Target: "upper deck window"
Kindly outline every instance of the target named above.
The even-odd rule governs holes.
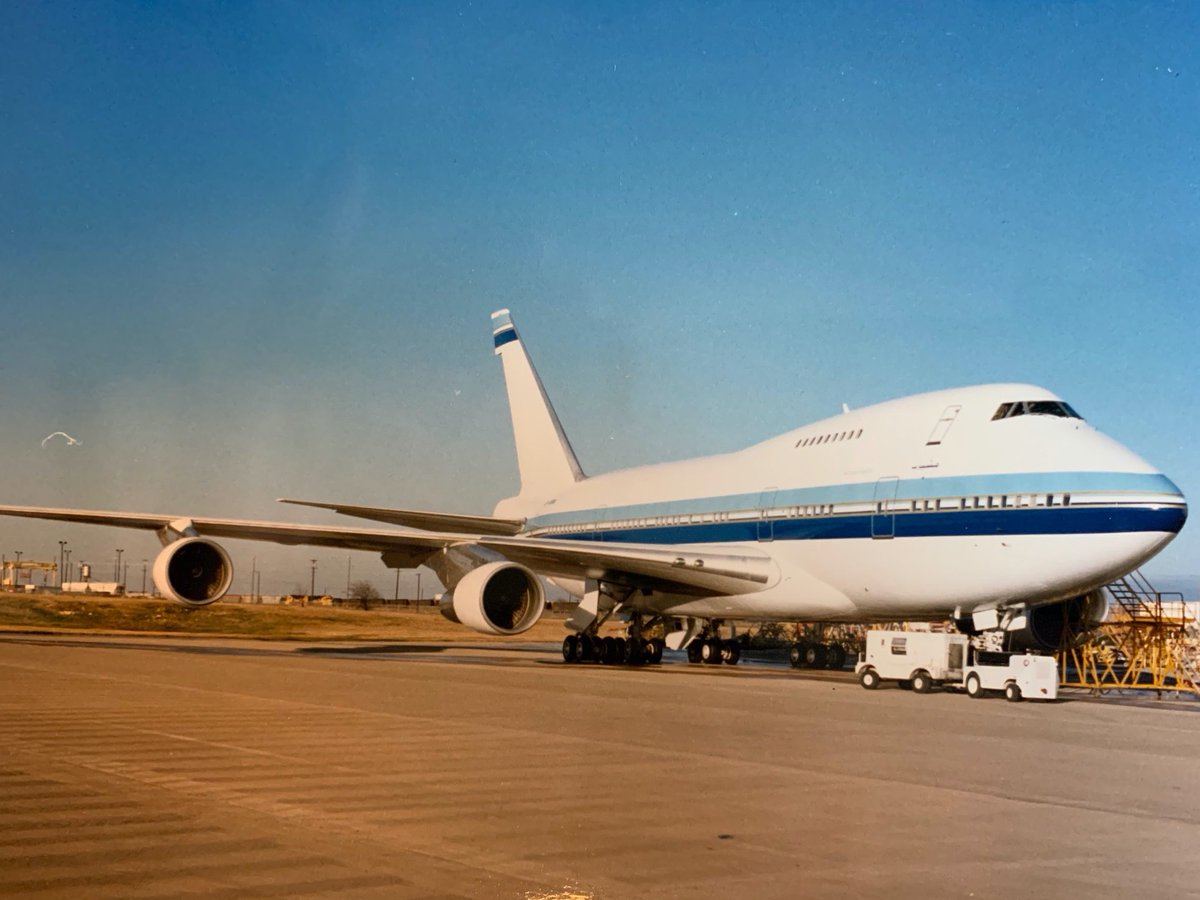
[[[1069,404],[1059,401],[1043,400],[1041,401],[1019,401],[1001,404],[992,418],[996,420],[1025,415],[1044,415],[1057,417],[1083,419]]]

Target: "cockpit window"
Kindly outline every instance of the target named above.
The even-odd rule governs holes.
[[[1019,401],[1001,404],[994,415],[993,420],[1009,418],[1025,415],[1045,415],[1058,417],[1083,419],[1067,402],[1042,400],[1041,401]]]

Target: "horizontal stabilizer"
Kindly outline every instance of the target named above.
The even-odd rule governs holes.
[[[483,516],[449,514],[445,513],[298,500],[294,499],[280,498],[279,502],[297,505],[331,510],[340,514],[353,517],[431,531],[458,532],[479,535],[517,535],[525,524],[523,519],[505,519]]]

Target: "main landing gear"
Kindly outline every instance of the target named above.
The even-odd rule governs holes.
[[[801,668],[841,670],[845,665],[847,658],[847,651],[843,645],[835,643],[824,643],[808,641],[801,641],[791,645],[789,653],[789,661],[792,667]]]
[[[725,639],[721,638],[719,632],[722,622],[715,620],[706,626],[703,632],[691,641],[686,648],[688,662],[715,665],[725,664],[735,665],[739,662],[742,650],[742,643],[735,637]]]
[[[562,651],[564,661],[568,663],[581,663],[588,662],[612,665],[632,665],[655,664],[661,663],[665,642],[662,638],[639,639],[632,637],[601,636],[587,633],[569,635],[563,640]]]
[[[570,663],[589,662],[631,666],[661,663],[666,641],[661,637],[651,637],[649,633],[660,621],[657,617],[647,622],[639,612],[630,616],[627,632],[624,637],[612,636],[601,636],[596,632],[609,615],[599,619],[584,632],[569,635],[563,640],[562,651],[564,661]]]
[[[693,663],[701,663],[715,665],[723,664],[735,665],[739,662],[741,654],[741,643],[734,639],[723,639],[716,637],[707,637],[701,636],[693,640],[686,648],[688,662]]]

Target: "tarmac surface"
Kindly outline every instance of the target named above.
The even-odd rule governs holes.
[[[358,898],[817,897],[962,898],[1198,896],[1200,703],[1021,702],[859,688],[849,672],[805,675],[782,666],[696,667],[677,659],[647,670],[563,664],[550,647],[304,645],[239,641],[2,635],[0,639],[0,896],[163,898],[319,897]]]

